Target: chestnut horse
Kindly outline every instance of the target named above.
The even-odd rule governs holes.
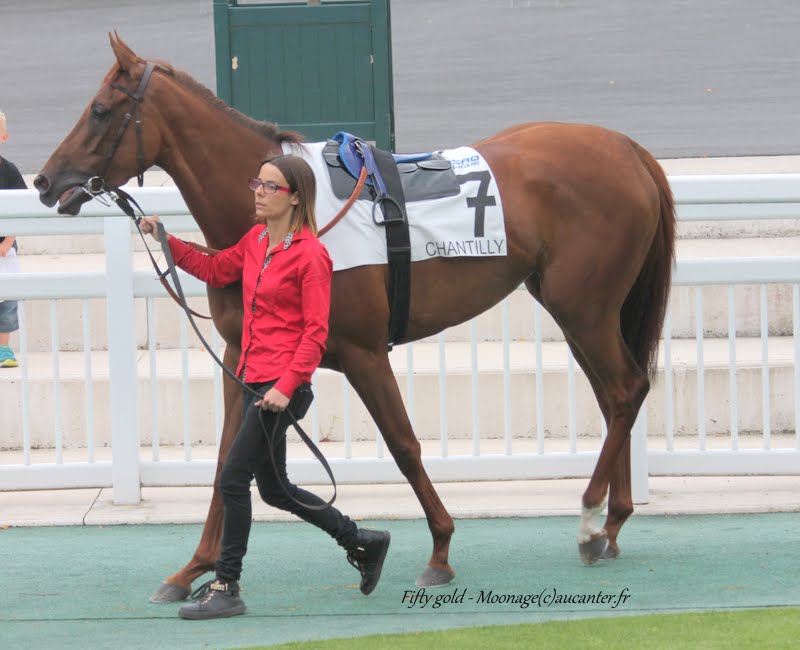
[[[501,195],[508,246],[507,257],[437,258],[413,263],[409,322],[403,343],[421,339],[473,318],[499,302],[521,284],[548,310],[563,331],[573,355],[589,379],[607,426],[607,436],[583,497],[578,540],[581,557],[587,563],[619,555],[618,532],[633,512],[630,477],[630,436],[633,423],[649,389],[669,291],[674,254],[675,207],[665,174],[654,158],[627,136],[595,126],[532,122],[507,129],[474,145],[492,168]],[[251,226],[252,194],[246,183],[264,157],[299,137],[270,123],[254,121],[225,105],[195,80],[165,63],[143,61],[115,35],[109,35],[116,61],[78,121],[33,182],[45,206],[59,204],[58,213],[75,215],[90,196],[79,188],[99,176],[108,188],[118,187],[149,166],[158,165],[171,175],[210,247],[220,249],[234,245]],[[421,449],[410,424],[388,357],[388,266],[370,265],[335,272],[333,279],[329,338],[322,366],[343,372],[371,414],[400,470],[412,486],[425,513],[433,540],[432,556],[416,584],[427,586],[447,584],[455,575],[447,559],[455,523],[440,500],[421,462]],[[161,585],[151,600],[164,602],[186,598],[193,581],[213,568],[219,553],[223,510],[218,488],[219,473],[240,424],[242,390],[226,377],[224,383],[225,415],[213,495],[201,540],[190,562]],[[211,315],[226,344],[224,363],[234,369],[239,358],[243,307],[240,285],[207,291]],[[126,129],[122,120],[136,111],[140,124]],[[597,519],[608,502],[608,514],[602,529]]]

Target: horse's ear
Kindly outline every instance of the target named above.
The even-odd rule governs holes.
[[[126,72],[130,73],[134,67],[140,60],[138,56],[125,44],[115,31],[113,34],[109,32],[109,37],[112,49],[117,59],[120,68]]]

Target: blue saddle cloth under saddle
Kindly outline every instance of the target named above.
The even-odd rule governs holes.
[[[368,177],[365,188],[359,198],[371,201],[376,193],[381,194],[385,191],[371,152],[371,145],[357,137],[341,130],[330,139],[323,152],[329,171],[332,187],[336,196],[345,199],[349,197],[353,190],[362,168],[367,167]],[[460,186],[449,160],[436,153],[422,153],[392,154],[397,165],[406,202],[439,198],[456,195],[460,192]]]

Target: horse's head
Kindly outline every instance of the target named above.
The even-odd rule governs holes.
[[[141,174],[154,163],[161,144],[157,113],[146,102],[148,84],[155,65],[141,59],[115,34],[109,34],[111,45],[117,61],[105,77],[98,92],[91,100],[74,127],[52,155],[34,181],[42,202],[49,207],[59,203],[58,213],[77,215],[82,204],[90,200],[94,194],[119,187],[137,174],[141,185]]]

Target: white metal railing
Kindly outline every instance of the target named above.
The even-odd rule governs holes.
[[[113,485],[115,503],[137,503],[141,485],[209,484],[213,475],[214,460],[193,460],[189,413],[186,320],[180,320],[184,460],[162,460],[156,404],[159,398],[155,336],[148,337],[152,449],[150,460],[140,456],[137,371],[134,301],[147,300],[148,332],[156,332],[154,301],[166,295],[151,271],[133,271],[130,222],[115,209],[87,203],[80,218],[57,217],[39,203],[33,191],[0,192],[0,231],[24,235],[104,234],[106,254],[105,272],[25,273],[0,278],[0,298],[50,301],[53,392],[53,440],[55,463],[31,462],[30,387],[24,355],[27,348],[24,303],[20,303],[21,394],[23,464],[0,465],[0,490]],[[800,473],[800,295],[800,257],[681,260],[674,276],[675,286],[728,286],[731,449],[708,450],[705,428],[704,346],[702,292],[696,291],[696,334],[698,426],[698,449],[676,449],[674,442],[670,319],[665,323],[664,356],[665,449],[646,449],[644,411],[633,436],[634,486],[638,501],[646,500],[648,474]],[[568,436],[567,451],[545,451],[544,386],[542,308],[534,306],[535,394],[535,451],[526,453],[516,450],[513,419],[512,384],[509,300],[502,303],[502,451],[485,454],[481,429],[477,327],[470,325],[470,389],[471,440],[471,454],[452,455],[448,417],[447,347],[441,334],[438,338],[439,454],[425,457],[426,467],[435,481],[582,476],[590,475],[598,452],[578,450],[575,363],[567,352]],[[794,381],[792,394],[796,443],[793,449],[772,449],[770,407],[763,409],[763,442],[761,451],[739,448],[737,424],[736,333],[733,294],[735,284],[761,284],[762,404],[770,402],[766,283],[792,284]],[[780,218],[800,216],[800,175],[672,177],[681,220]],[[64,462],[57,301],[80,298],[83,317],[86,461]],[[91,328],[88,299],[106,298],[110,376],[114,378],[109,390],[113,455],[110,461],[96,460],[92,379]],[[370,458],[354,458],[349,386],[342,380],[343,454],[330,460],[340,483],[403,481],[391,458],[385,456],[380,435],[375,432],[375,455]],[[146,188],[131,191],[139,202],[162,216],[173,232],[197,229],[175,188]],[[412,424],[417,418],[413,344],[406,347],[405,396]],[[298,483],[325,480],[313,461],[292,460],[291,471]],[[214,370],[214,417],[217,440],[221,429],[221,374]],[[188,296],[204,296],[205,285],[185,275],[181,278]],[[312,437],[320,441],[319,412],[316,403],[312,411]],[[598,428],[605,434],[604,423],[597,412]]]

